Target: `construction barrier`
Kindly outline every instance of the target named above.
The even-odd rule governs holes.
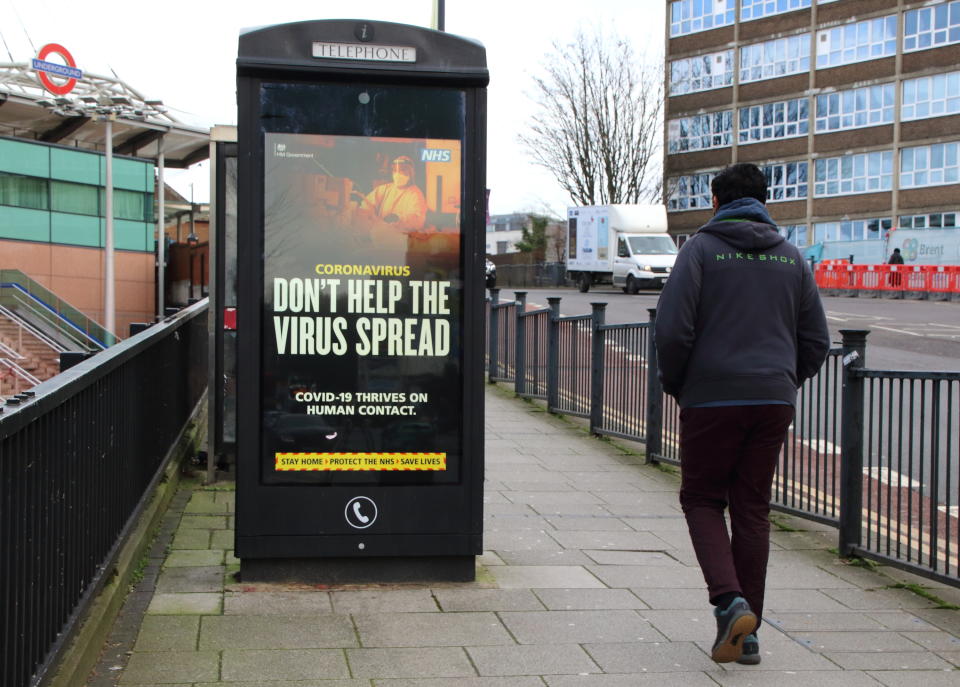
[[[815,279],[818,287],[827,291],[839,292],[849,295],[906,297],[945,299],[960,298],[960,266],[928,265],[857,265],[844,261],[826,261],[816,266]]]

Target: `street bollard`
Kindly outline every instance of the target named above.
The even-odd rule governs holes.
[[[498,333],[499,311],[498,305],[500,289],[496,288],[489,289],[490,294],[489,337],[488,383],[494,384],[498,365]]]
[[[841,449],[840,509],[839,528],[839,554],[844,557],[852,556],[862,543],[863,438],[864,418],[864,379],[856,372],[865,366],[865,349],[868,330],[842,330],[842,354]]]
[[[662,388],[658,374],[658,361],[654,333],[657,308],[648,308],[649,320],[647,346],[646,387],[647,402],[646,404],[645,463],[653,463],[657,462],[654,456],[662,453],[662,419],[663,407]]]
[[[591,434],[598,434],[598,430],[602,426],[604,382],[603,373],[603,356],[604,332],[601,328],[604,323],[606,303],[591,303],[592,311],[591,362],[590,430]]]
[[[547,398],[548,410],[554,411],[559,404],[559,337],[560,297],[548,297],[548,303],[550,310],[548,324],[548,346],[547,353],[548,357]]]
[[[515,393],[522,394],[525,389],[525,360],[526,356],[525,319],[523,316],[526,308],[526,302],[527,292],[523,291],[514,292],[516,297],[515,334],[515,352],[514,369],[515,373],[514,386]]]

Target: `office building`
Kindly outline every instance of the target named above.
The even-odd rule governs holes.
[[[813,244],[836,245],[865,262],[882,262],[893,231],[942,230],[956,236],[960,213],[960,0],[913,2],[899,0],[674,0],[667,3],[666,36],[665,180],[670,232],[681,237],[691,234],[711,216],[710,180],[722,167],[735,162],[753,162],[763,168],[769,181],[768,209],[790,240],[803,247]]]

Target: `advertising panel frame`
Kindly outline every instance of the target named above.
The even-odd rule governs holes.
[[[484,282],[486,85],[488,78],[482,45],[431,30],[381,22],[330,20],[269,27],[241,36],[238,64],[238,216],[238,311],[238,387],[236,552],[244,580],[300,579],[331,582],[346,581],[428,579],[474,579],[474,557],[482,552]],[[291,84],[292,88],[357,83],[383,88],[423,87],[461,90],[464,98],[460,204],[460,263],[462,272],[461,351],[461,475],[455,484],[265,484],[260,475],[262,421],[261,334],[264,330],[264,134],[260,123],[261,90],[265,84]],[[372,35],[374,44],[414,47],[418,61],[399,64],[313,58],[313,44],[361,45],[361,36]],[[359,498],[376,503],[376,521],[368,527],[352,523],[345,508]],[[340,131],[308,131],[317,135],[345,135]],[[364,513],[374,515],[364,500]]]

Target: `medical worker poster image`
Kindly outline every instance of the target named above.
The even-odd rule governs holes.
[[[454,482],[459,478],[462,410],[460,321],[462,308],[462,271],[460,241],[461,150],[459,140],[281,134],[264,135],[264,267],[262,333],[263,416],[262,477],[266,483],[329,482],[391,483]]]

